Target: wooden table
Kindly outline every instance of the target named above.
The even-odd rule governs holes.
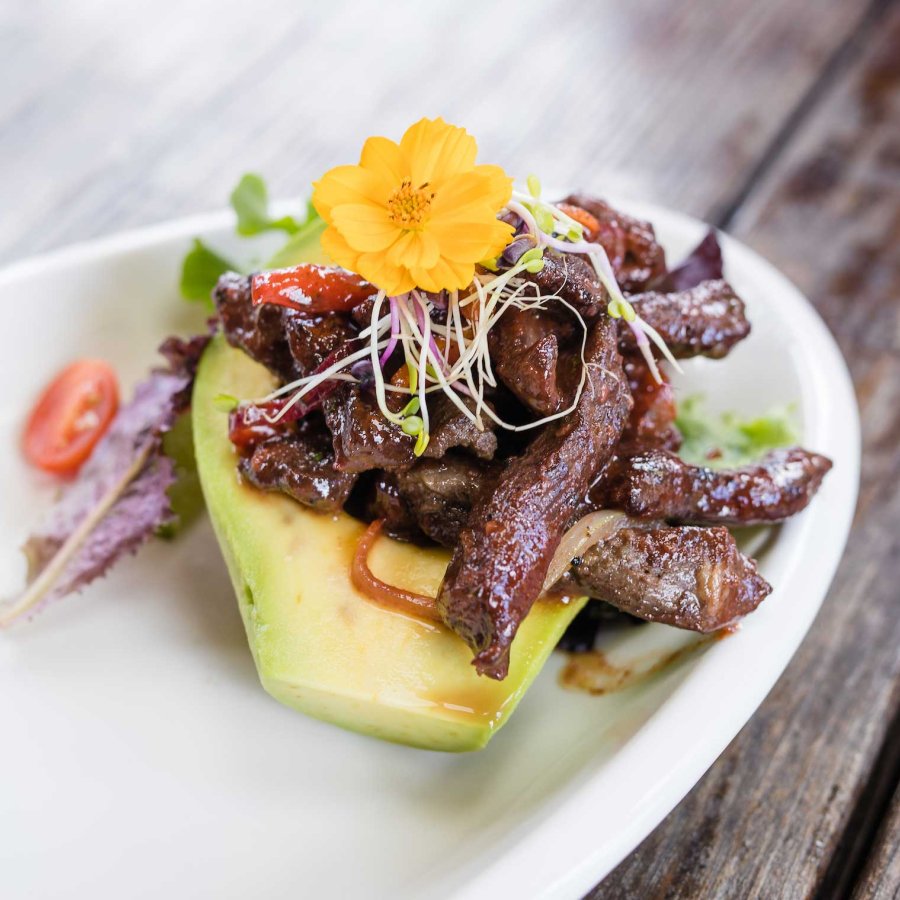
[[[848,550],[826,605],[794,661],[756,716],[676,811],[590,895],[594,897],[890,897],[900,893],[900,255],[900,3],[853,0],[732,0],[680,2],[570,0],[566,3],[403,2],[379,4],[260,0],[236,10],[218,0],[32,1],[0,5],[0,260],[7,261],[61,244],[220,205],[239,174],[249,169],[265,172],[276,195],[303,193],[311,177],[338,161],[349,161],[366,134],[396,134],[423,114],[441,114],[470,128],[480,139],[482,157],[517,173],[539,172],[545,183],[624,193],[685,210],[727,229],[766,255],[806,291],[836,335],[852,369],[862,414],[865,453],[860,502]]]

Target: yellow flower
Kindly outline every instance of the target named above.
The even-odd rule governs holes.
[[[392,297],[417,287],[430,291],[466,288],[473,280],[475,262],[497,256],[509,242],[514,229],[495,217],[511,196],[512,181],[499,166],[475,165],[478,144],[469,133],[440,119],[422,119],[407,130],[398,144],[384,137],[370,137],[363,146],[359,164],[334,167],[314,184],[313,205],[329,226],[322,235],[322,247],[336,263],[355,272]]]

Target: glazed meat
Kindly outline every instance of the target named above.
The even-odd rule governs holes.
[[[563,406],[563,386],[560,382],[570,383],[577,373],[578,358],[568,353],[563,359],[569,371],[559,372],[560,356],[560,343],[570,344],[576,339],[573,323],[562,323],[558,316],[541,310],[525,310],[509,308],[489,335],[489,344],[495,373],[523,404],[542,417],[554,414]]]
[[[651,224],[619,212],[602,200],[581,194],[572,194],[562,202],[586,210],[596,219],[600,227],[596,234],[588,235],[589,239],[596,241],[603,245],[619,284],[624,292],[629,293],[646,289],[652,280],[662,276],[666,270],[665,251],[657,241]]]
[[[832,464],[826,457],[799,448],[772,451],[757,464],[730,470],[718,470],[690,465],[670,452],[653,451],[615,460],[604,474],[598,489],[593,493],[595,505],[619,508],[636,517],[710,525],[748,525],[780,522],[804,509],[817,491]]]
[[[657,383],[649,367],[641,357],[625,358],[624,368],[633,400],[633,406],[617,451],[621,456],[653,449],[677,450],[681,443],[681,436],[675,424],[676,408],[673,389],[663,373],[663,383]]]
[[[287,339],[286,319],[294,315],[291,311],[275,306],[252,306],[250,278],[230,271],[220,278],[213,293],[213,298],[225,337],[230,345],[241,350],[284,380],[292,380],[299,376]]]
[[[499,473],[499,466],[462,456],[456,455],[433,460],[427,459],[396,475],[399,494],[417,527],[433,541],[447,547],[455,547],[460,533],[467,523],[472,506],[482,492],[492,489]]]
[[[394,468],[411,464],[414,459],[414,439],[397,428],[382,415],[374,397],[354,384],[344,384],[322,402],[326,422],[332,434],[335,465],[340,471],[360,473],[371,469]]]
[[[704,282],[689,290],[666,294],[652,292],[635,295],[629,298],[639,316],[659,332],[676,358],[688,358],[701,355],[716,359],[724,357],[734,345],[745,338],[750,332],[750,324],[746,317],[744,305],[728,283],[722,280]],[[623,352],[633,354],[638,351],[630,328],[622,327],[620,331],[620,345]]]
[[[229,437],[239,453],[242,477],[263,490],[281,492],[312,508],[332,513],[342,508],[401,540],[447,547],[453,552],[436,600],[441,619],[471,647],[477,672],[499,680],[507,675],[513,639],[543,588],[552,559],[567,529],[593,509],[623,509],[634,521],[575,560],[559,586],[592,595],[618,614],[704,632],[725,627],[757,607],[771,590],[724,526],[780,522],[805,508],[832,464],[824,457],[796,448],[772,452],[755,465],[723,471],[688,464],[674,454],[681,445],[673,390],[665,376],[657,383],[626,322],[608,316],[610,297],[587,253],[604,248],[620,287],[642,319],[657,330],[674,356],[722,358],[751,331],[742,302],[723,276],[723,259],[716,235],[711,231],[681,264],[670,271],[652,226],[587,195],[572,195],[558,207],[578,222],[590,247],[550,226],[556,213],[535,200],[533,218],[513,203],[499,214],[518,233],[507,251],[475,271],[491,307],[458,305],[468,292],[411,290],[387,299],[357,274],[301,265],[256,279],[273,290],[251,292],[251,279],[229,272],[213,294],[227,341],[267,367],[283,384],[313,375],[300,398],[292,385],[280,395],[241,403],[229,416]],[[507,274],[525,245],[543,247],[540,271]],[[390,417],[383,415],[374,391],[385,386]],[[372,352],[345,359],[373,339]],[[473,422],[476,397],[488,410]],[[293,289],[303,291],[304,310],[297,309]]]
[[[658,622],[698,632],[710,632],[728,626],[755,609],[771,591],[770,585],[758,574],[756,564],[740,552],[732,535],[726,527],[704,528],[683,526],[656,528],[625,528],[593,547],[573,563],[570,576],[575,587],[645,621]]]
[[[429,409],[431,413],[431,425],[430,440],[423,456],[430,458],[439,458],[452,449],[464,449],[480,459],[492,459],[497,449],[497,438],[493,431],[494,422],[484,415],[484,430],[480,430],[446,395],[439,395],[429,402]],[[469,398],[460,398],[470,411],[474,410],[476,404]]]
[[[631,403],[617,346],[615,324],[602,316],[591,331],[586,356],[590,363],[589,382],[572,414],[545,427],[523,454],[510,460],[501,474],[497,488],[477,501],[456,546],[437,599],[442,618],[476,651],[475,664],[479,672],[501,680],[508,670],[510,643],[541,590],[548,566],[566,527],[594,475],[603,467],[619,440]]]
[[[342,509],[356,480],[356,475],[336,470],[327,432],[306,429],[302,432],[271,440],[255,447],[251,455],[240,460],[239,470],[245,479],[259,489],[283,493],[316,510],[334,512]]]
[[[348,316],[336,314],[322,316],[308,317],[297,315],[287,310],[284,317],[289,349],[300,378],[313,372],[329,358],[343,351],[346,343],[355,335]]]
[[[415,440],[384,418],[373,395],[355,385],[348,384],[342,386],[322,402],[326,421],[332,433],[336,467],[342,471],[357,473],[373,469],[397,469],[412,465],[416,458],[414,454]],[[437,458],[454,448],[465,448],[481,458],[492,458],[497,446],[496,436],[489,430],[482,431],[445,396],[438,396],[429,405],[431,420],[430,440],[424,456]]]
[[[560,254],[547,249],[544,253],[544,265],[540,272],[525,276],[527,280],[537,285],[543,295],[558,295],[575,308],[588,321],[594,320],[609,304],[609,296],[601,284],[592,265],[586,258],[570,254]]]

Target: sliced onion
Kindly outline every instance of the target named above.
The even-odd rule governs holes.
[[[544,592],[554,585],[570,567],[573,559],[582,555],[586,550],[609,537],[622,527],[629,523],[630,519],[626,514],[618,511],[601,510],[587,514],[572,526],[564,535],[551,561],[543,588]]]
[[[380,607],[429,621],[438,623],[442,621],[437,609],[435,599],[388,584],[375,576],[368,567],[368,554],[380,534],[384,520],[374,520],[358,542],[351,568],[351,582],[369,600]]]

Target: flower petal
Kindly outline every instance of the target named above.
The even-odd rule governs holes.
[[[508,203],[512,195],[513,179],[508,176],[501,167],[493,165],[483,164],[474,167],[473,173],[483,177],[485,181],[485,200],[491,208],[497,212]]]
[[[362,252],[374,252],[387,250],[403,233],[390,219],[386,207],[367,202],[343,204],[334,207],[331,212],[334,226],[339,230],[352,249]]]
[[[324,174],[313,186],[312,202],[318,213],[327,223],[332,224],[332,211],[334,207],[344,204],[354,204],[368,201],[374,203],[385,203],[392,189],[391,185],[377,173],[362,168],[358,166],[346,165],[333,168]]]
[[[478,261],[495,256],[510,242],[514,229],[508,223],[502,222],[492,216],[488,221],[473,222],[437,221],[429,223],[428,231],[439,244],[441,256],[458,263]]]
[[[357,271],[362,277],[383,291],[389,296],[395,296],[405,293],[416,286],[416,282],[408,269],[391,263],[386,253],[367,253],[360,255],[357,264]]]
[[[448,217],[456,219],[481,218],[486,215],[493,217],[511,197],[512,179],[505,176],[499,179],[483,175],[474,170],[456,175],[436,188],[432,206],[432,219]]]
[[[463,290],[471,284],[474,276],[474,263],[459,263],[441,258],[436,265],[427,270],[418,268],[411,271],[415,284],[425,290],[435,292],[443,289],[454,290]]]
[[[409,269],[416,268],[429,269],[437,263],[441,255],[441,249],[437,239],[427,229],[423,231],[407,231],[392,245],[387,254],[389,259],[392,263]]]
[[[441,118],[431,120],[423,118],[408,129],[401,138],[400,147],[406,159],[413,186],[418,187],[425,183],[435,185],[461,172],[469,170],[474,166],[477,153],[477,142],[465,129],[447,123]]]
[[[374,136],[367,139],[362,149],[360,159],[360,165],[388,183],[392,190],[399,186],[405,178],[409,177],[409,170],[403,153],[397,143],[387,138],[379,136]]]
[[[333,226],[329,226],[322,234],[320,240],[322,249],[330,261],[347,269],[356,272],[358,263],[359,253],[352,249],[337,229]]]

